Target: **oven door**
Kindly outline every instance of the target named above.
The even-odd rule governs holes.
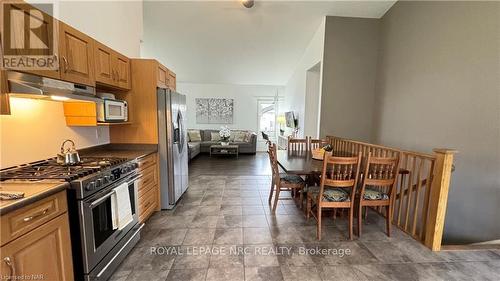
[[[105,98],[104,103],[104,112],[105,120],[108,121],[126,121],[127,111],[126,113],[127,108],[124,101],[110,100],[106,100]]]
[[[79,202],[80,216],[80,224],[82,235],[82,248],[85,273],[89,273],[120,240],[138,223],[137,200],[138,196],[137,189],[137,183],[138,175],[135,173],[126,177],[121,181],[114,184],[104,190],[97,193],[85,200]],[[120,230],[114,229],[112,223],[111,198],[114,193],[114,188],[125,182],[129,183],[128,184],[131,205],[131,209],[133,216],[133,220],[127,226]]]

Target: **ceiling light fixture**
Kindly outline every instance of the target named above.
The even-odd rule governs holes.
[[[254,0],[243,0],[241,1],[244,7],[248,8],[252,8],[254,5]]]

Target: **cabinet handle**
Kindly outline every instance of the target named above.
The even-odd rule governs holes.
[[[5,257],[3,260],[5,264],[9,267],[10,273],[9,277],[14,277],[15,275],[15,270],[13,262],[11,258],[9,257]]]
[[[62,57],[64,64],[63,71],[66,73],[68,71],[69,65],[68,61],[65,56]]]
[[[34,215],[26,217],[22,220],[25,222],[28,222],[38,217],[45,215],[49,210],[49,208],[47,208],[42,211],[34,214]]]
[[[115,70],[116,76],[116,81],[119,81],[119,74],[117,70]]]

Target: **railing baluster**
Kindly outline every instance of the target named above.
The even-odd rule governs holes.
[[[420,163],[417,172],[417,185],[415,191],[415,204],[413,217],[412,230],[412,235],[415,236],[416,234],[416,227],[418,212],[419,200],[420,196],[421,180],[421,173],[422,167],[424,162],[423,159],[420,159]]]

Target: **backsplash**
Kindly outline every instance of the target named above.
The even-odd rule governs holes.
[[[109,143],[109,128],[105,126],[99,127],[70,127],[66,126],[63,110],[63,103],[57,102],[18,98],[11,98],[11,115],[4,115],[0,116],[0,168],[6,168],[12,166],[44,159],[55,156],[59,151],[61,143],[66,139],[73,139],[78,149]]]

